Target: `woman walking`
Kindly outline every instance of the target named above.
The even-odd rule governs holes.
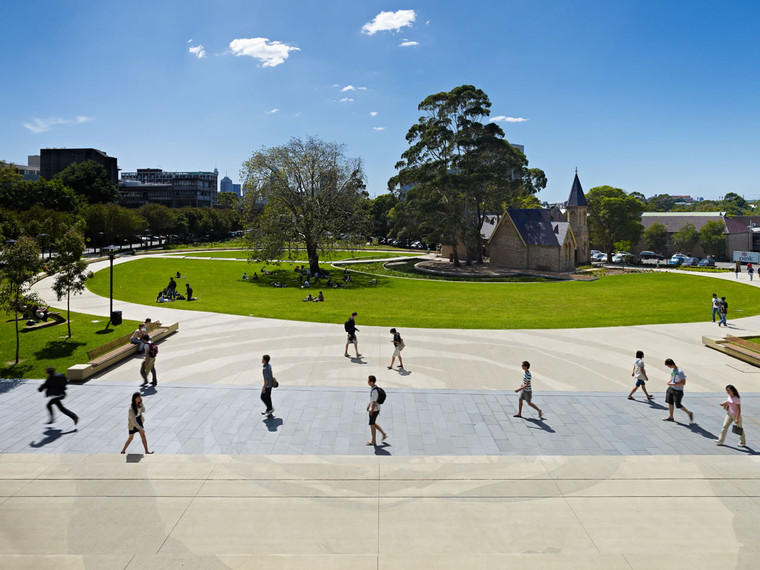
[[[742,426],[741,407],[740,396],[734,385],[727,385],[725,389],[727,393],[727,399],[721,405],[726,412],[726,416],[724,422],[721,433],[716,445],[723,445],[729,427],[734,423],[739,430],[740,441],[739,446],[746,446],[745,434]]]
[[[145,410],[140,392],[135,392],[132,397],[132,402],[129,409],[128,416],[128,422],[129,436],[120,454],[125,454],[127,448],[133,439],[135,433],[139,432],[146,454],[152,454],[153,452],[149,451],[144,429],[144,421],[143,414]]]

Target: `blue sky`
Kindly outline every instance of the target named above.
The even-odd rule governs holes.
[[[237,182],[241,164],[256,149],[311,135],[346,144],[348,155],[363,158],[371,195],[382,193],[406,144],[405,133],[419,116],[417,106],[427,95],[468,83],[485,90],[510,142],[523,144],[531,166],[546,171],[549,184],[538,198],[557,202],[567,198],[576,166],[585,189],[606,184],[647,195],[666,193],[716,198],[732,190],[750,199],[760,199],[760,60],[759,3],[744,1],[584,1],[500,0],[383,2],[348,0],[316,2],[312,0],[154,1],[7,1],[0,22],[0,54],[5,65],[0,110],[0,159],[21,163],[44,147],[95,147],[117,158],[122,170],[153,167],[179,171],[219,169]]]

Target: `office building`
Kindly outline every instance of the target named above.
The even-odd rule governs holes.
[[[114,185],[118,184],[118,170],[117,159],[114,157],[110,157],[105,153],[99,150],[91,148],[47,148],[40,151],[40,176],[48,181],[71,164],[93,160],[104,167]]]
[[[214,207],[217,203],[218,171],[208,172],[201,171],[195,172],[165,172],[160,169],[139,169],[135,172],[123,172],[121,176],[119,204],[129,207],[137,207],[150,203],[161,203],[173,208],[188,207]]]

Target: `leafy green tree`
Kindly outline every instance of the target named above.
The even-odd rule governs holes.
[[[72,294],[80,294],[84,291],[86,280],[93,275],[88,269],[88,265],[82,257],[85,247],[83,236],[77,230],[71,229],[56,242],[57,254],[51,265],[51,269],[55,274],[54,282],[52,288],[59,301],[65,296],[67,301],[67,314],[68,338],[72,337],[70,314],[70,298]]]
[[[725,211],[728,216],[737,216],[746,214],[750,209],[747,202],[744,198],[733,192],[728,192],[720,203],[720,208]]]
[[[41,268],[40,251],[36,241],[28,236],[22,236],[14,244],[6,246],[0,256],[0,264],[3,268],[0,283],[0,306],[7,314],[12,314],[15,322],[16,344],[15,365],[20,361],[20,342],[18,322],[18,314],[31,285],[31,280]]]
[[[370,213],[372,221],[372,235],[376,236],[385,237],[390,233],[390,212],[398,202],[398,198],[392,193],[382,194],[370,201]]]
[[[626,240],[634,244],[638,241],[643,229],[640,219],[644,206],[638,199],[627,194],[624,190],[608,186],[594,187],[587,194],[589,231],[591,242],[598,245],[611,257],[613,253],[615,242]]]
[[[67,186],[83,197],[89,204],[100,203],[114,203],[118,197],[118,190],[116,185],[112,182],[107,170],[100,164],[92,160],[82,162],[72,163],[53,178],[59,179]]]
[[[218,194],[218,204],[223,207],[230,208],[236,208],[240,205],[241,199],[236,193],[230,192],[222,192]]]
[[[17,172],[13,166],[3,161],[0,161],[0,198],[2,197],[19,183],[23,180],[23,176]],[[0,207],[9,207],[1,201],[0,202]]]
[[[462,85],[450,91],[429,95],[417,108],[425,113],[409,130],[406,136],[409,147],[396,165],[398,173],[387,182],[389,190],[399,193],[399,204],[394,208],[395,230],[401,235],[412,228],[426,240],[454,246],[454,265],[460,265],[456,245],[462,239],[467,247],[467,264],[480,259],[480,233],[487,214],[502,211],[523,196],[533,194],[546,185],[545,173],[538,169],[528,169],[526,156],[506,140],[500,126],[481,121],[490,114],[491,102],[485,93],[471,85]]]
[[[721,221],[709,221],[699,230],[699,238],[705,253],[714,257],[721,257],[725,255],[726,251],[726,245],[725,224]]]
[[[671,196],[667,194],[660,194],[647,199],[645,205],[645,211],[652,211],[667,212],[672,210],[675,204],[675,199]]]
[[[680,227],[678,231],[674,233],[672,238],[674,247],[677,251],[690,253],[699,240],[699,233],[694,225],[695,224],[687,223]]]
[[[367,197],[361,160],[346,157],[343,145],[310,137],[305,140],[294,138],[284,146],[266,148],[256,151],[243,165],[243,169],[250,257],[265,260],[280,259],[284,251],[301,245],[305,247],[311,271],[319,271],[319,255],[332,248],[337,236],[347,235],[353,238],[366,235],[369,222],[361,200]],[[257,200],[265,204],[262,210],[256,207]]]
[[[138,213],[143,219],[151,235],[160,235],[170,233],[176,224],[176,215],[174,211],[166,206],[161,204],[152,203],[143,206],[138,209]]]
[[[644,241],[648,249],[664,255],[668,237],[668,232],[666,226],[658,222],[656,222],[644,231],[643,236]]]
[[[125,239],[141,232],[145,226],[145,220],[134,210],[124,208],[112,203],[106,204],[92,204],[84,208],[84,217],[86,224],[86,235],[96,246],[101,247],[111,244],[115,245],[120,243]]]

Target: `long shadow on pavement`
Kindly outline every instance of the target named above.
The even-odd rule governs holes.
[[[719,438],[714,434],[706,430],[697,424],[693,423],[687,426],[692,432],[703,437],[707,439],[713,440],[717,440]]]
[[[55,441],[64,435],[75,433],[78,431],[76,428],[66,432],[62,432],[59,428],[46,427],[45,430],[44,437],[38,442],[31,442],[29,447],[35,448],[39,448],[49,444]]]
[[[270,432],[277,432],[278,428],[282,426],[284,422],[283,422],[282,418],[276,418],[271,416],[267,416],[263,421],[267,427]]]
[[[554,429],[553,429],[546,423],[545,419],[540,419],[542,420],[531,418],[527,418],[526,416],[525,421],[533,424],[538,427],[527,426],[531,429],[540,429],[547,432],[552,433],[556,433]]]

